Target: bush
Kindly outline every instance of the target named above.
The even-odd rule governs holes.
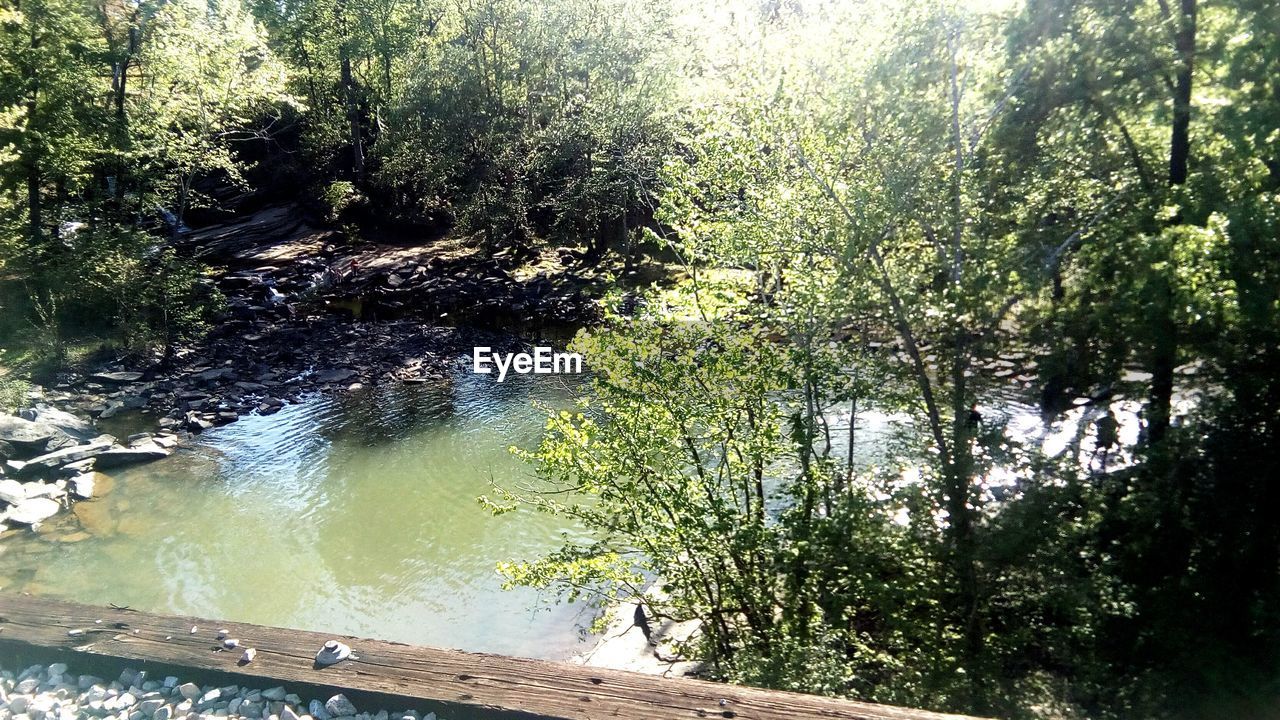
[[[13,371],[4,367],[3,363],[5,351],[0,348],[0,372],[8,372],[0,376],[0,414],[7,414],[15,412],[26,404],[27,394],[31,387],[29,383],[23,379],[14,376]]]

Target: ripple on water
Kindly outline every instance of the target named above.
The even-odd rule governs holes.
[[[85,531],[93,537],[55,546],[43,536],[17,535],[0,545],[0,576],[17,588],[98,604],[109,602],[145,609],[378,637],[407,642],[528,656],[562,658],[580,649],[580,607],[546,605],[534,591],[503,592],[493,566],[500,560],[533,556],[560,544],[561,521],[525,511],[493,519],[475,502],[493,480],[510,482],[528,471],[506,448],[536,442],[544,417],[531,403],[566,406],[570,390],[563,379],[517,377],[499,385],[489,377],[460,373],[446,386],[392,385],[340,396],[312,396],[271,416],[251,416],[209,432],[163,461],[114,473],[115,489],[50,522],[50,537]]]

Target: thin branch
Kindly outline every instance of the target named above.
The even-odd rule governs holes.
[[[926,367],[905,308],[888,272],[880,247],[880,241],[892,235],[894,228],[890,224],[877,239],[873,237],[865,252],[872,260],[878,274],[878,283],[889,301],[895,324],[911,361],[929,420],[930,428],[944,465],[950,465],[950,452],[945,436],[943,423]],[[858,223],[852,212],[828,183],[821,179],[804,156],[803,151],[797,148],[796,153],[801,166],[846,218],[852,228],[857,227]]]
[[[1089,230],[1096,226],[1106,213],[1123,195],[1118,193],[1106,203],[1083,225],[1061,242],[1044,260],[1044,269],[1051,274],[1057,270],[1065,254],[1077,244]],[[1016,292],[1011,295],[994,315],[986,328],[982,331],[980,338],[984,342],[993,335],[1013,307],[1025,297],[1025,292]]]

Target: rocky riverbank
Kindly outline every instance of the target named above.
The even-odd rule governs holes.
[[[562,249],[520,259],[490,254],[466,238],[441,237],[364,242],[316,221],[294,205],[265,207],[228,222],[189,233],[178,242],[182,253],[199,259],[213,270],[205,282],[223,306],[207,334],[160,357],[97,357],[34,385],[20,417],[0,417],[0,533],[7,524],[35,525],[95,490],[95,470],[165,457],[183,438],[252,414],[268,415],[313,393],[354,393],[384,383],[445,383],[453,364],[479,344],[506,352],[522,350],[512,336],[494,329],[579,326],[597,318],[600,283],[572,250]],[[122,441],[100,431],[105,420],[130,427]],[[117,415],[139,419],[120,424]]]
[[[100,362],[62,373],[35,392],[35,401],[88,418],[106,419],[135,410],[155,416],[159,432],[200,432],[250,413],[269,414],[311,392],[344,392],[383,382],[437,382],[445,377],[450,365],[477,343],[497,348],[514,345],[510,337],[490,330],[516,326],[571,327],[591,322],[597,316],[596,281],[576,274],[572,252],[554,253],[532,265],[490,255],[462,239],[433,239],[421,244],[358,242],[335,230],[313,227],[294,208],[271,207],[229,223],[193,232],[182,240],[183,251],[210,265],[215,272],[207,282],[225,302],[206,337],[177,348],[164,360],[131,358]]]
[[[0,533],[12,525],[25,525],[35,528],[77,500],[92,498],[101,484],[97,470],[158,459],[168,456],[179,440],[173,435],[165,433],[138,433],[121,442],[113,436],[99,433],[88,420],[43,404],[24,410],[20,416],[0,416]]]
[[[204,686],[172,676],[152,679],[146,671],[125,669],[115,681],[84,674],[74,675],[64,663],[33,665],[19,672],[0,667],[0,718],[15,720],[78,720],[90,718],[112,718],[116,720],[320,720],[438,720],[435,713],[359,709],[343,695],[307,700],[283,687],[253,689],[236,686]]]

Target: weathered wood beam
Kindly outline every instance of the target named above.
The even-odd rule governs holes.
[[[740,720],[797,720],[808,717],[841,720],[974,720],[958,716],[836,699],[588,667],[564,663],[405,645],[391,642],[198,618],[157,615],[126,609],[97,607],[26,595],[0,594],[0,662],[8,657],[79,653],[87,660],[107,659],[144,667],[149,664],[189,670],[195,679],[207,674],[230,675],[249,687],[303,686],[405,701],[388,709],[435,706],[447,717],[536,718],[563,720],[699,720],[709,718],[734,718]],[[359,658],[323,668],[314,667],[314,654],[328,639],[342,639]],[[223,627],[245,647],[257,648],[253,662],[240,665],[241,651],[222,651],[215,631]]]

